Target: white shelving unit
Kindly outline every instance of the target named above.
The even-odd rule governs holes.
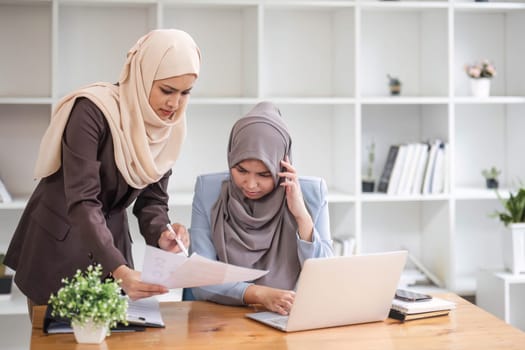
[[[329,187],[331,225],[333,237],[354,236],[358,253],[406,248],[451,290],[464,295],[474,295],[477,270],[485,266],[502,266],[498,222],[487,215],[500,206],[494,193],[484,189],[481,169],[494,165],[503,170],[500,186],[510,189],[517,179],[525,179],[525,164],[521,157],[525,142],[520,132],[525,129],[525,40],[525,1],[418,1],[334,0],[330,1],[262,0],[114,0],[102,1],[60,0],[0,1],[0,112],[0,176],[17,201],[11,204],[0,204],[0,248],[6,248],[28,197],[36,184],[32,174],[39,143],[54,104],[68,91],[94,81],[116,81],[127,51],[143,33],[155,28],[176,27],[190,32],[202,50],[202,70],[188,109],[188,137],[170,185],[173,220],[190,223],[192,191],[196,175],[226,169],[225,149],[232,123],[261,99],[277,103],[291,130],[294,143],[294,161],[301,174],[325,177]],[[366,144],[376,141],[375,175],[381,175],[390,144],[421,141],[437,138],[447,141],[450,147],[449,188],[445,194],[405,196],[361,193],[361,177],[366,163]],[[491,97],[484,99],[469,98],[468,81],[462,65],[487,57],[495,63],[498,73],[493,82]],[[399,77],[403,83],[401,96],[389,97],[387,74]],[[141,264],[139,243],[137,264]],[[0,314],[7,312],[0,302]],[[137,238],[136,226],[131,227]]]
[[[495,270],[484,270],[479,271],[477,278],[476,304],[501,319],[519,329],[525,332],[525,301],[523,298],[525,291],[525,275],[516,274]]]

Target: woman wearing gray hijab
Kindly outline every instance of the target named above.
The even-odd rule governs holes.
[[[327,188],[323,179],[311,177],[299,177],[291,163],[291,139],[287,128],[276,106],[268,102],[261,102],[235,123],[231,131],[227,153],[229,172],[202,175],[197,178],[193,203],[191,226],[192,250],[205,257],[240,266],[268,270],[268,274],[252,282],[231,283],[190,289],[193,298],[231,305],[261,304],[271,311],[287,315],[294,301],[294,290],[302,265],[307,258],[333,256],[332,243],[330,237],[328,207],[326,199]]]

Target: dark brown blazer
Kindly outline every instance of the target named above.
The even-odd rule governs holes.
[[[106,275],[123,264],[133,267],[131,252],[132,240],[129,231],[126,209],[134,200],[133,213],[138,217],[140,230],[147,244],[156,246],[160,234],[169,221],[167,185],[171,170],[158,181],[141,190],[130,187],[125,181],[115,164],[112,137],[105,117],[95,104],[86,98],[79,98],[75,104],[64,132],[62,143],[62,165],[57,172],[41,180],[30,198],[11,241],[5,259],[5,264],[15,270],[15,282],[22,292],[37,304],[47,304],[50,294],[60,289],[62,277],[71,277],[77,269],[83,270],[91,263],[101,263]]]

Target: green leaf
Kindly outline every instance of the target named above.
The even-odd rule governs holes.
[[[101,277],[102,273],[102,267],[100,264],[94,267],[91,265],[83,272],[78,269],[70,281],[67,277],[62,280],[63,286],[57,293],[50,296],[49,303],[53,308],[53,316],[59,315],[71,319],[78,323],[83,324],[91,319],[96,323],[109,323],[110,328],[115,326],[119,322],[127,324],[126,318],[128,305],[127,299],[121,296],[121,292],[120,281],[109,279],[102,281]]]

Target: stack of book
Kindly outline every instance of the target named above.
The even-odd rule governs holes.
[[[451,310],[455,308],[455,303],[450,301],[435,297],[425,301],[414,301],[416,302],[403,301],[395,298],[393,299],[389,317],[392,318],[403,321],[440,316],[447,316]]]
[[[448,144],[438,139],[431,142],[425,143],[409,143],[390,146],[385,165],[378,183],[378,192],[382,192],[390,195],[440,194],[446,192],[448,187]]]

